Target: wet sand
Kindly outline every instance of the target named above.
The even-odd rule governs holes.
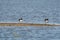
[[[0,26],[60,26],[60,25],[56,24],[41,24],[29,23],[0,23]]]

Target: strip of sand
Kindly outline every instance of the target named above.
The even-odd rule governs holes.
[[[41,24],[29,23],[0,23],[0,26],[60,26],[60,25],[56,24]]]

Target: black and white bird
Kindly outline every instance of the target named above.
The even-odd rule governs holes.
[[[20,17],[19,22],[22,22],[24,20],[21,18]]]
[[[46,22],[44,23],[49,23],[47,22],[49,21],[47,17],[44,21]]]

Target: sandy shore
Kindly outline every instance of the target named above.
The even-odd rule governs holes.
[[[0,26],[60,26],[60,25],[56,24],[41,24],[29,23],[0,23]]]

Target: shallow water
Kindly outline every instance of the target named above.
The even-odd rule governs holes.
[[[49,19],[49,23],[60,23],[60,0],[32,0],[34,1],[30,0],[5,0],[7,1],[3,0],[0,0],[0,22],[18,22],[18,19],[22,17],[24,22],[28,22],[37,23],[44,23],[44,19],[47,18]]]
[[[60,40],[60,27],[59,26],[55,27],[50,27],[52,26],[49,27],[45,27],[47,26],[43,27],[35,27],[31,26],[33,27],[26,26],[28,27],[23,26],[21,27],[17,27],[11,26],[13,27],[0,27],[0,40]]]
[[[45,23],[44,20],[46,18],[50,19],[49,20],[49,23],[56,24],[60,24],[60,0],[0,0],[0,22],[18,22],[18,19],[22,17],[23,18],[23,22],[26,23],[26,22],[31,23]],[[56,26],[58,27],[26,27],[22,26],[24,27],[0,27],[0,40],[60,40],[60,27]]]

